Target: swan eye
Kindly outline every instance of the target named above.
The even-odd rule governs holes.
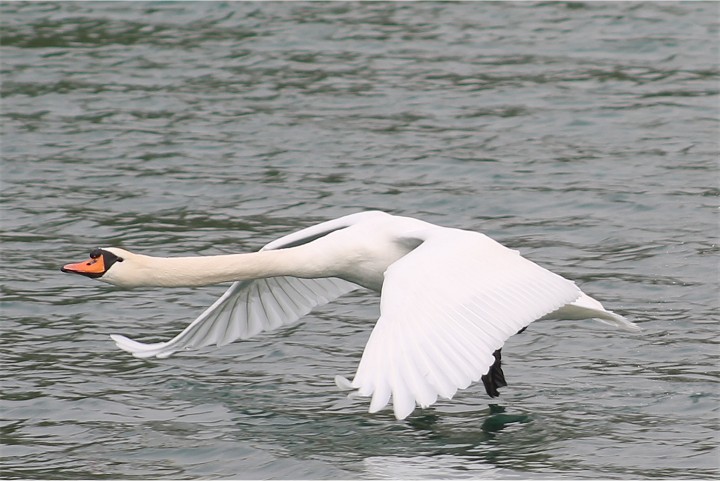
[[[124,260],[125,259],[121,257],[117,257],[116,260],[118,262],[123,262]]]

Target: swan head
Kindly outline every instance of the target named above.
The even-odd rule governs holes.
[[[118,281],[123,278],[122,271],[126,270],[124,264],[128,260],[130,264],[135,255],[129,252],[119,248],[95,248],[90,253],[90,259],[81,262],[66,264],[61,269],[62,272],[78,274],[91,278],[118,285],[123,283]]]

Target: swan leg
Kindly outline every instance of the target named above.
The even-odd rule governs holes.
[[[493,353],[495,361],[489,370],[487,374],[481,377],[487,393],[491,398],[499,396],[498,388],[507,386],[504,374],[501,367],[501,348]],[[519,334],[525,331],[528,326],[525,326],[516,333]]]
[[[497,349],[493,354],[495,361],[489,370],[487,374],[483,375],[481,379],[485,387],[486,392],[491,398],[499,396],[498,388],[507,386],[504,374],[501,367],[501,349]]]

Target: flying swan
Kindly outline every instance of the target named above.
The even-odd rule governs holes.
[[[87,261],[65,265],[61,271],[82,275],[125,288],[199,286],[233,282],[227,291],[177,336],[166,342],[144,344],[119,335],[110,336],[117,346],[139,358],[165,358],[178,351],[228,343],[291,324],[315,308],[361,286],[381,293],[379,318],[369,338],[354,378],[335,377],[338,386],[371,398],[369,412],[373,414],[392,402],[396,419],[405,419],[418,405],[423,409],[481,379],[490,397],[499,395],[497,389],[506,385],[501,366],[501,348],[505,341],[535,320],[550,318],[574,320],[592,318],[629,330],[640,330],[635,324],[606,309],[598,301],[583,293],[573,282],[543,268],[480,233],[438,226],[416,219],[369,210],[324,222],[272,241],[258,252],[200,257],[152,257],[113,247],[94,249]]]

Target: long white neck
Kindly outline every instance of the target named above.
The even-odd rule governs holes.
[[[100,280],[124,287],[139,287],[148,286],[167,287],[200,286],[236,281],[278,276],[313,277],[326,277],[332,275],[327,268],[323,268],[316,258],[307,256],[303,249],[282,249],[239,254],[197,257],[155,257],[133,254],[121,262],[116,263]]]

